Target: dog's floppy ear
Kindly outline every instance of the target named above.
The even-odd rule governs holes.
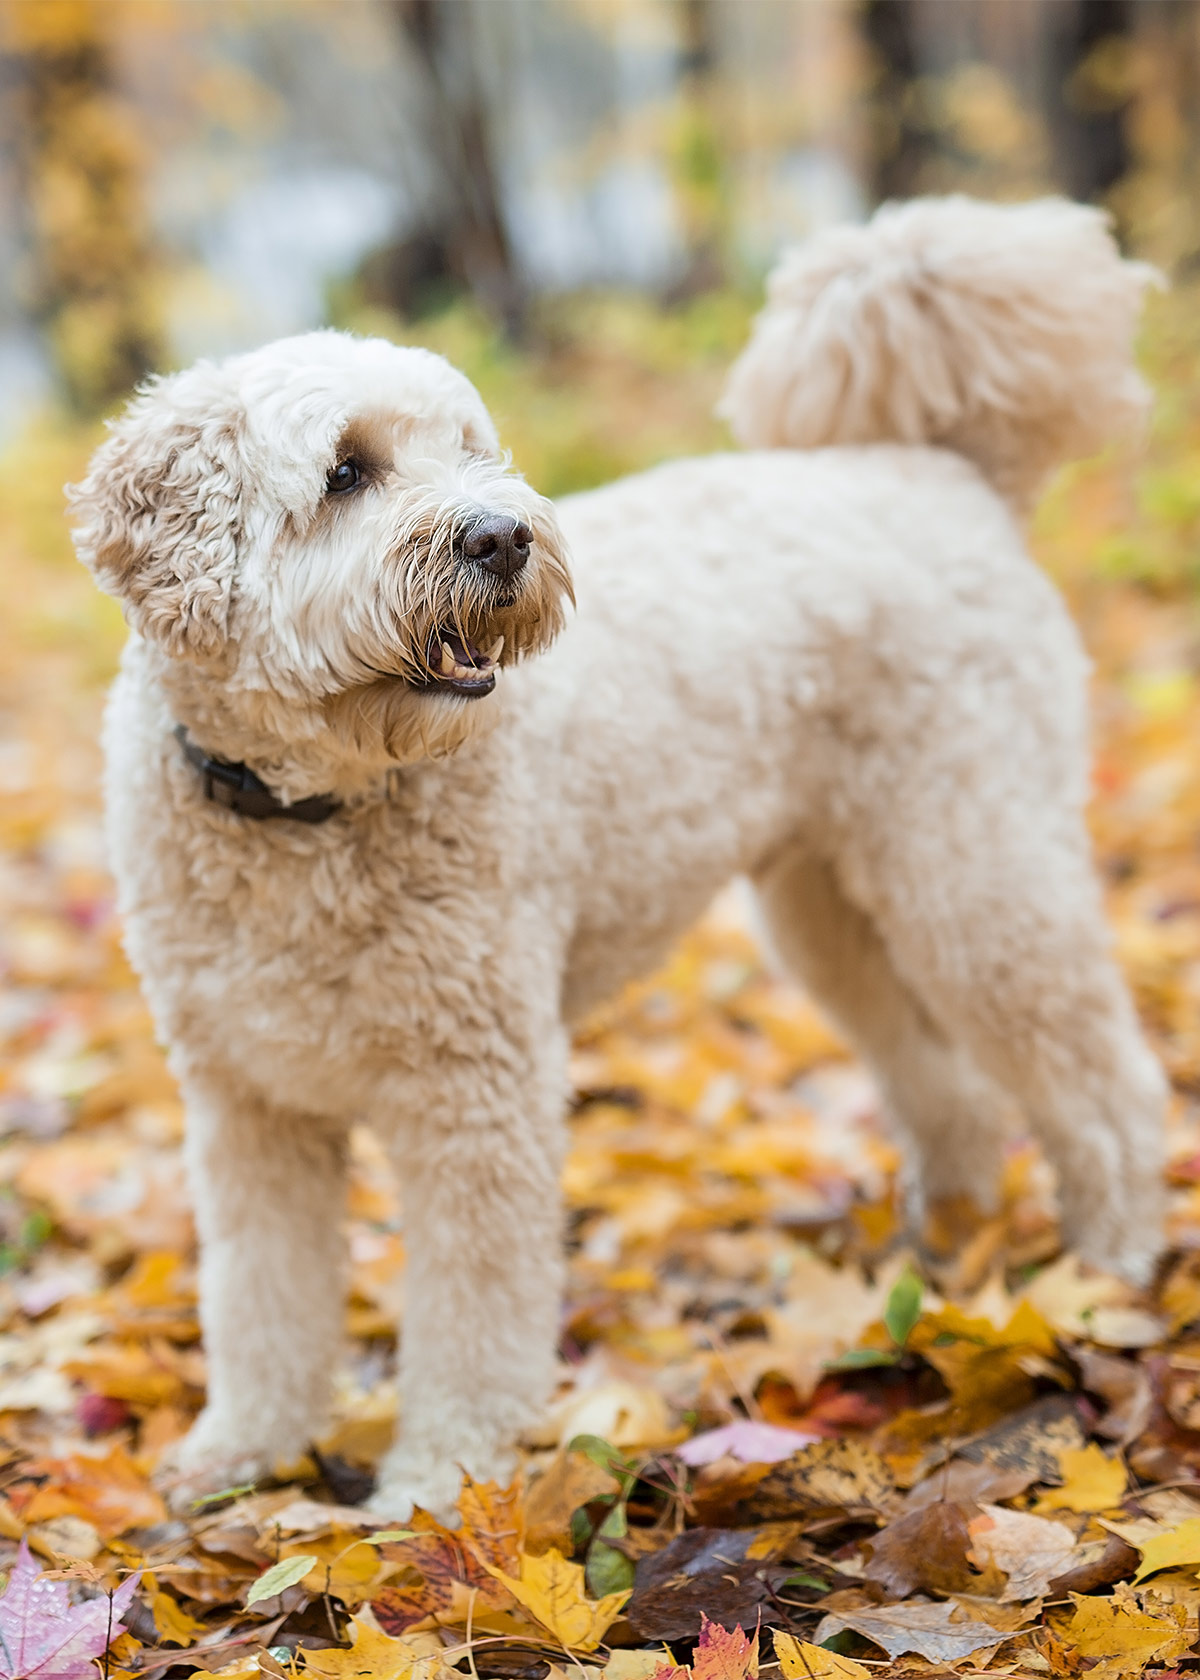
[[[237,419],[225,401],[212,401],[214,393],[189,390],[195,379],[187,375],[151,381],[112,425],[110,435],[94,454],[85,480],[67,488],[76,550],[104,590],[120,599],[132,628],[175,655],[203,659],[217,653],[225,641],[235,566],[242,527],[241,474],[237,443]]]

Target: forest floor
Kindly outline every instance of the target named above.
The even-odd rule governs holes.
[[[1038,515],[1037,549],[1068,594],[1096,663],[1094,829],[1118,950],[1175,1089],[1170,1136],[1170,1255],[1156,1289],[1139,1295],[1060,1252],[1049,1173],[1031,1146],[1013,1147],[999,1216],[944,1209],[920,1267],[906,1248],[893,1190],[896,1161],[870,1080],[796,991],[766,968],[735,887],[661,971],[618,1000],[577,1039],[568,1195],[570,1262],[560,1393],[514,1489],[468,1488],[455,1532],[422,1515],[384,1539],[355,1507],[394,1426],[394,1324],[403,1307],[404,1251],[396,1188],[370,1135],[357,1136],[349,1224],[353,1281],[334,1427],[287,1479],[169,1515],[152,1480],[156,1459],[201,1406],[205,1376],[196,1316],[193,1235],[180,1163],[181,1109],[120,945],[99,833],[97,723],[122,630],[65,547],[57,486],[79,470],[91,440],[64,429],[36,431],[0,463],[0,550],[6,610],[0,629],[0,1568],[14,1571],[0,1606],[0,1676],[85,1674],[101,1652],[107,1675],[183,1672],[538,1680],[570,1673],[636,1680],[685,1664],[697,1680],[736,1680],[778,1663],[787,1677],[903,1672],[1118,1677],[1200,1669],[1200,364],[1181,305],[1161,305],[1146,352],[1163,397],[1147,461],[1094,463],[1063,478]],[[534,481],[558,489],[715,438],[706,416],[738,310],[662,328],[634,308],[507,360],[467,322],[439,329],[497,409]]]

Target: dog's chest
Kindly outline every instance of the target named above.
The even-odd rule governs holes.
[[[156,868],[147,868],[147,855],[123,860],[128,940],[163,1034],[190,1066],[214,1058],[286,1106],[346,1112],[370,1109],[381,1086],[456,1041],[485,1003],[489,971],[503,942],[496,909],[504,901],[502,863],[445,808],[417,804],[403,810],[385,806],[363,818],[303,832],[294,824],[248,824],[223,813],[203,812],[203,829],[161,835]]]

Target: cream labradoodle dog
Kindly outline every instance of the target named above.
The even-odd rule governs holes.
[[[1047,471],[1139,421],[1147,399],[1129,348],[1149,269],[1120,260],[1098,213],[1054,200],[1003,209],[959,198],[913,202],[815,239],[784,259],[722,407],[745,451],[667,465],[552,507],[510,470],[476,390],[437,355],[327,331],[151,382],[116,423],[74,496],[77,550],[133,626],[106,720],[108,824],[128,942],[184,1093],[198,1224],[209,1403],[177,1455],[184,1486],[229,1485],[299,1456],[322,1426],[343,1313],[342,1215],[348,1126],[365,1117],[389,1144],[402,1181],[408,1259],[398,1442],[383,1465],[377,1508],[450,1507],[461,1475],[502,1476],[554,1383],[569,1025],[661,956],[735,871],[751,876],[777,949],[875,1070],[923,1195],[993,1197],[1006,1112],[1015,1103],[1058,1168],[1066,1239],[1091,1261],[1144,1279],[1158,1252],[1164,1086],[1111,955],[1083,817],[1088,781],[1086,661],[1060,598],[1026,553],[1020,523]]]

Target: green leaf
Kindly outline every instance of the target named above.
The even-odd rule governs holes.
[[[192,1511],[198,1511],[210,1506],[233,1500],[253,1492],[257,1484],[252,1482],[232,1486],[197,1498],[192,1501]]]
[[[789,1587],[797,1586],[819,1591],[824,1593],[830,1591],[830,1584],[804,1571],[799,1571],[787,1576],[782,1585]]]
[[[605,1517],[598,1529],[587,1554],[585,1569],[586,1584],[593,1597],[599,1599],[611,1593],[631,1590],[634,1583],[635,1567],[632,1561],[613,1546],[606,1544],[606,1540],[620,1538],[627,1534],[628,1527],[624,1503],[618,1503]]]
[[[620,1481],[622,1497],[627,1495],[636,1479],[636,1473],[633,1467],[613,1445],[603,1438],[596,1435],[584,1433],[575,1436],[566,1444],[569,1452],[579,1452]]]
[[[906,1267],[897,1280],[889,1294],[883,1315],[884,1324],[898,1348],[903,1348],[921,1315],[923,1290],[921,1278],[910,1268]]]
[[[849,1350],[833,1360],[825,1363],[824,1369],[828,1371],[848,1371],[878,1367],[894,1366],[899,1360],[899,1351],[871,1348],[858,1348]]]
[[[374,1544],[397,1542],[416,1537],[417,1531],[406,1529],[394,1529],[375,1532],[365,1537],[367,1543]]]
[[[280,1560],[250,1585],[245,1602],[248,1608],[259,1602],[273,1597],[302,1580],[319,1561],[317,1555],[303,1554]]]

